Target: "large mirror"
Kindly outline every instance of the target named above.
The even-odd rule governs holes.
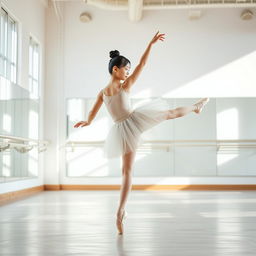
[[[133,175],[135,177],[195,177],[256,176],[256,119],[253,111],[256,107],[256,98],[211,98],[207,106],[200,115],[192,113],[184,117],[165,121],[145,132],[142,136],[144,143],[137,151]],[[103,157],[103,143],[113,122],[104,104],[99,111],[91,125],[83,128],[73,128],[74,124],[81,120],[86,120],[87,116],[95,101],[93,98],[74,98],[66,100],[67,118],[66,172],[68,177],[118,177],[121,173],[121,158],[107,159]],[[195,103],[198,99],[187,98],[181,99],[165,98],[171,108],[189,105]],[[132,105],[145,99],[132,99]]]
[[[38,148],[29,149],[29,147],[25,149],[19,145],[23,143],[21,139],[30,140],[38,140],[39,136],[39,98],[31,98],[30,93],[22,87],[10,83],[2,79],[1,82],[0,107],[0,134],[1,136],[0,141],[2,148],[7,137],[12,143],[12,145],[9,149],[1,150],[0,153],[0,182],[7,182],[36,177],[38,176]]]

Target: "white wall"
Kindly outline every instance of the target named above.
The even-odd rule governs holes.
[[[208,95],[212,97],[256,96],[255,86],[256,80],[253,69],[256,65],[256,18],[249,21],[244,21],[240,19],[241,8],[230,8],[204,10],[202,18],[196,21],[189,21],[187,10],[144,11],[143,20],[136,24],[131,23],[128,19],[126,10],[118,12],[99,9],[77,2],[65,3],[64,24],[64,79],[65,93],[66,97],[94,97],[97,92],[108,83],[109,77],[108,70],[109,50],[117,49],[132,61],[132,70],[135,68],[149,41],[157,30],[166,34],[166,41],[158,42],[153,48],[147,64],[133,91],[134,96],[141,95],[159,96],[161,95],[177,97],[196,97]],[[79,16],[82,11],[89,11],[93,19],[91,23],[86,24],[79,22]]]
[[[29,36],[32,35],[39,43],[41,47],[41,56],[40,93],[42,100],[44,96],[43,88],[44,86],[44,68],[45,62],[44,58],[45,52],[45,6],[41,0],[1,0],[1,5],[18,21],[19,25],[19,45],[18,52],[19,56],[18,61],[18,79],[17,84],[25,89],[29,89],[28,75],[29,67]],[[19,190],[31,187],[38,186],[43,184],[43,177],[44,163],[43,152],[39,156],[39,177],[34,179],[13,182],[4,184],[0,184],[0,193],[4,193],[12,191]],[[39,139],[44,139],[43,128],[43,101],[41,100],[40,109],[40,130]]]
[[[98,9],[79,2],[58,3],[63,11],[63,20],[56,24],[56,19],[53,15],[52,7],[47,10],[49,15],[47,19],[48,25],[47,41],[48,51],[46,92],[47,90],[45,122],[46,135],[45,139],[51,138],[53,144],[47,154],[46,184],[55,184],[58,180],[62,184],[111,184],[120,183],[120,178],[83,178],[68,178],[65,174],[65,162],[63,145],[65,144],[65,99],[72,97],[95,97],[97,92],[108,84],[109,78],[108,69],[109,51],[117,49],[132,61],[132,71],[138,62],[147,45],[157,30],[166,34],[166,42],[158,42],[153,48],[147,64],[132,93],[134,97],[158,96],[181,97],[199,97],[203,96],[216,97],[256,97],[255,84],[256,80],[253,69],[256,65],[256,55],[255,51],[256,39],[256,19],[249,21],[241,21],[240,16],[241,8],[204,10],[202,19],[195,21],[189,21],[188,10],[144,11],[143,20],[135,24],[130,22],[125,11],[117,12]],[[148,179],[136,177],[133,184],[151,183],[166,184],[183,184],[218,183],[223,184],[250,183],[255,182],[255,178],[237,177],[219,178],[211,177],[205,178],[197,177],[157,179],[148,178]],[[84,11],[89,11],[93,19],[91,23],[86,24],[79,22],[79,14]]]
[[[1,2],[8,10],[21,24],[20,55],[18,84],[28,90],[28,55],[29,35],[32,34],[40,42],[42,49],[41,97],[42,101],[40,116],[44,116],[44,125],[41,119],[40,139],[49,139],[52,143],[45,155],[45,177],[43,181],[43,170],[40,169],[39,178],[27,181],[13,182],[12,187],[8,184],[1,184],[0,188],[2,193],[43,184],[74,183],[103,184],[120,182],[119,178],[106,181],[105,179],[69,179],[65,177],[64,151],[62,147],[65,142],[65,99],[69,97],[94,97],[99,90],[107,84],[109,77],[108,71],[109,51],[116,49],[131,60],[133,69],[138,62],[149,41],[157,30],[166,33],[166,40],[154,45],[148,62],[132,93],[136,97],[152,96],[193,97],[209,96],[214,97],[239,97],[256,96],[254,69],[256,62],[255,48],[256,42],[255,29],[256,19],[249,21],[243,21],[239,18],[241,9],[217,9],[205,10],[202,18],[197,21],[189,21],[187,10],[143,11],[143,20],[135,24],[130,22],[126,11],[117,12],[98,9],[79,2],[63,3],[63,21],[58,23],[51,5],[46,11],[41,0],[2,0]],[[188,178],[164,180],[160,178],[158,182],[168,183],[175,182],[184,184],[189,182],[204,183],[204,179],[196,178]],[[89,11],[94,19],[91,23],[84,24],[79,21],[79,14],[84,11]],[[228,178],[228,182],[254,183],[253,179]],[[152,183],[151,178],[147,181],[137,178],[134,183]],[[211,182],[228,183],[224,180],[213,178]],[[43,57],[47,54],[46,77],[44,70],[45,62]],[[40,166],[43,167],[42,154],[40,158]],[[44,79],[46,83],[44,92]]]

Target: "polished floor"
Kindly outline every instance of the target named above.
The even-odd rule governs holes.
[[[249,256],[256,255],[256,192],[252,191],[134,191],[130,194],[126,208],[128,215],[124,225],[125,230],[123,236],[117,234],[115,223],[115,213],[119,197],[119,191],[46,191],[16,202],[11,203],[0,207],[0,255],[15,255],[19,256],[42,255],[81,255],[138,256],[213,256],[217,255],[222,256],[228,255],[233,256]]]

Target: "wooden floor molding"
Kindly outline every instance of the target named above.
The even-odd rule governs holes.
[[[61,190],[61,185],[59,184],[55,185],[45,184],[44,186],[44,190],[55,190],[53,191],[57,190]]]
[[[15,201],[35,194],[36,193],[44,191],[71,190],[120,190],[121,185],[70,185],[60,184],[54,185],[46,184],[39,186],[25,189],[17,191],[0,194],[0,205]],[[204,185],[133,185],[131,190],[147,190],[151,191],[156,190],[204,190],[208,191],[213,190],[231,190],[229,191],[238,190],[256,190],[256,184],[247,184],[231,185],[227,184],[217,185],[213,184],[209,185]]]
[[[39,192],[45,191],[44,190],[44,186],[42,185],[40,186],[38,186],[21,190],[10,192],[2,194],[0,194],[0,205],[1,205],[13,202],[27,197],[35,194]]]

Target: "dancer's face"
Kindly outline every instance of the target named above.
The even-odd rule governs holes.
[[[116,77],[121,80],[127,80],[125,79],[129,76],[130,68],[131,67],[130,64],[127,64],[126,66],[119,68],[115,66],[113,69],[114,72],[113,72]]]

